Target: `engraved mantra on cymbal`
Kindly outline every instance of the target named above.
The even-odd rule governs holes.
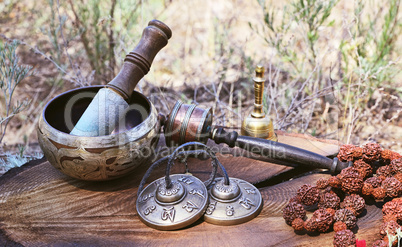
[[[176,209],[175,211],[174,207],[169,207],[171,208],[163,208],[162,215],[161,214],[161,219],[165,221],[169,218],[172,223],[174,221]]]
[[[234,207],[230,205],[229,204],[226,208],[226,215],[229,216],[233,216],[234,214]]]
[[[211,202],[208,206],[206,212],[206,214],[211,215],[214,211],[216,208],[217,202],[215,201],[213,202]]]
[[[148,215],[152,213],[156,208],[157,207],[153,205],[147,208],[146,209],[144,212],[145,215]]]
[[[193,212],[194,209],[198,209],[198,206],[194,203],[190,201],[187,201],[185,205],[182,206],[182,208],[186,210],[186,211],[190,213]]]
[[[254,202],[252,201],[248,198],[243,197],[243,199],[242,197],[239,201],[239,204],[243,206],[244,208],[249,210],[249,208],[250,210],[252,206],[255,206]]]
[[[203,198],[205,198],[204,194],[203,194],[202,190],[197,190],[193,189],[188,192],[193,195],[198,195]]]
[[[190,179],[185,177],[180,177],[182,178],[178,179],[178,181],[185,183],[189,185],[193,183],[194,182]]]

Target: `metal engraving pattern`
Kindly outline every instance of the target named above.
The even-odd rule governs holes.
[[[183,186],[178,182],[176,181],[172,182],[172,186],[169,188],[166,187],[166,183],[164,180],[158,187],[156,195],[156,198],[158,202],[167,203],[178,201],[185,195],[185,190]]]
[[[203,182],[197,178],[193,176],[185,174],[175,174],[170,176],[173,183],[179,183],[184,188],[185,192],[184,196],[177,201],[167,203],[156,200],[156,195],[158,192],[158,187],[164,184],[165,176],[151,183],[145,188],[141,192],[136,203],[136,208],[141,221],[148,226],[161,230],[173,230],[185,227],[193,223],[203,216],[208,204],[208,197],[205,196],[208,192]],[[152,194],[155,196],[148,196]]]
[[[204,111],[199,124],[197,128],[196,137],[196,141],[203,142],[204,142],[204,144],[208,137],[208,133],[203,133],[203,129],[205,124],[209,125],[212,124],[212,108],[208,108]]]
[[[210,201],[206,212],[204,216],[204,220],[209,223],[220,225],[232,225],[244,223],[256,217],[260,212],[263,205],[263,201],[260,193],[258,189],[247,181],[235,178],[230,178],[231,189],[236,184],[240,190],[240,194],[233,198],[224,199],[215,197],[212,192],[215,186],[221,187],[223,178],[217,178],[215,184],[209,189]],[[225,192],[226,191],[230,193],[231,191],[222,189],[217,191]],[[219,194],[217,195],[219,196],[225,197]]]
[[[45,118],[45,114],[41,114],[37,129],[39,144],[50,164],[65,174],[72,177],[83,180],[97,181],[101,181],[113,179],[123,176],[131,172],[139,166],[149,163],[153,156],[154,150],[159,138],[159,134],[161,126],[157,118],[157,112],[154,106],[149,102],[150,106],[150,113],[146,119],[138,125],[131,129],[120,133],[106,136],[88,137],[70,135],[55,128],[48,123]],[[75,92],[86,91],[86,88],[79,88],[66,93],[71,95]]]
[[[173,126],[176,115],[180,108],[183,103],[179,99],[175,104],[170,114],[169,115],[168,121],[165,127],[167,129],[164,131],[165,135],[165,141],[168,146],[172,145],[171,144],[171,138],[173,134],[172,131]]]
[[[227,185],[225,184],[223,179],[215,182],[214,186],[211,189],[211,194],[219,201],[227,202],[235,200],[237,200],[237,198],[240,194],[241,193],[239,187],[237,183],[230,183]]]
[[[179,145],[184,144],[185,142],[185,137],[187,130],[188,125],[190,120],[191,115],[196,107],[196,105],[190,105],[190,106],[187,110],[181,126],[179,136]]]

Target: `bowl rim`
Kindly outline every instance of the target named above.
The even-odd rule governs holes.
[[[92,86],[87,86],[69,90],[58,95],[49,101],[45,106],[41,114],[37,128],[41,134],[45,134],[48,138],[63,144],[71,146],[84,146],[87,148],[95,148],[124,145],[129,142],[132,142],[142,138],[155,128],[154,127],[157,122],[157,115],[155,107],[149,99],[141,93],[137,91],[134,91],[146,100],[150,107],[149,114],[146,119],[132,129],[109,135],[89,137],[83,136],[76,136],[59,130],[50,125],[45,118],[45,113],[49,105],[57,99],[72,92],[77,91],[95,88],[103,88],[106,86],[100,85],[94,85]]]

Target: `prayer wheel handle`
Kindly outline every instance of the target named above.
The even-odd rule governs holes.
[[[209,139],[213,140],[218,144],[224,143],[231,147],[238,147],[255,154],[260,155],[271,160],[296,165],[301,165],[316,168],[328,169],[333,174],[339,173],[343,169],[351,165],[349,163],[341,162],[336,158],[333,159],[302,149],[289,145],[265,139],[238,135],[236,131],[227,132],[222,128],[212,128],[212,113],[211,109],[204,109],[191,105],[184,104],[178,100],[164,123],[164,132],[166,139],[166,144],[169,146],[180,145],[187,142],[194,141],[205,142]]]

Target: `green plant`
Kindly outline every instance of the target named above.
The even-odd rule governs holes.
[[[29,102],[28,100],[13,102],[13,96],[15,91],[17,87],[23,79],[32,75],[33,71],[31,66],[19,65],[19,58],[17,54],[16,55],[16,50],[19,44],[16,40],[11,43],[7,43],[0,44],[0,86],[2,94],[0,97],[2,106],[1,109],[5,109],[0,112],[0,143],[1,143],[6,133],[8,125],[13,117],[22,111],[26,107]]]
[[[395,66],[401,55],[396,53],[397,39],[401,29],[399,14],[400,0],[388,0],[385,2],[369,2],[370,4],[360,0],[356,0],[354,8],[354,17],[350,22],[350,27],[348,30],[348,35],[341,41],[339,49],[342,56],[342,62],[340,66],[340,77],[341,83],[337,84],[337,89],[346,91],[346,94],[339,94],[339,100],[342,104],[343,112],[345,119],[345,134],[348,138],[348,143],[353,132],[361,126],[361,122],[367,121],[374,112],[384,112],[383,107],[376,95],[374,98],[374,93],[380,94],[382,98],[400,98],[402,95],[396,86],[395,75],[400,72]],[[396,111],[388,120],[396,119],[400,113]],[[378,116],[377,120],[383,118],[383,116]]]
[[[295,128],[299,131],[307,130],[320,136],[327,136],[331,133],[343,141],[350,142],[351,135],[362,127],[361,123],[370,121],[380,124],[381,120],[391,121],[398,118],[399,111],[390,112],[389,104],[396,104],[402,95],[394,79],[396,74],[400,72],[395,66],[398,61],[397,39],[402,26],[399,15],[400,0],[374,1],[355,0],[353,10],[348,12],[343,9],[342,19],[334,14],[334,9],[338,8],[337,0],[326,1],[320,0],[295,0],[279,9],[260,0],[264,16],[264,24],[263,29],[251,24],[251,28],[258,33],[273,50],[268,71],[267,99],[268,109],[272,108],[277,114],[277,127],[281,129]],[[343,8],[344,3],[339,8]]]
[[[266,88],[268,109],[277,113],[277,119],[276,126],[280,129],[286,129],[293,126],[304,131],[308,128],[315,112],[319,106],[322,114],[326,108],[326,96],[332,93],[328,81],[324,76],[326,72],[325,65],[330,48],[320,44],[327,38],[322,33],[322,29],[331,29],[335,21],[329,21],[330,15],[338,0],[325,1],[321,0],[298,0],[286,5],[279,11],[271,6],[267,8],[264,0],[259,2],[264,14],[264,27],[262,31],[250,24],[251,28],[257,32],[273,50],[271,59],[278,57],[278,62],[274,65],[270,65],[267,72],[270,83]],[[284,77],[289,81],[282,83]]]
[[[141,1],[132,0],[130,1],[119,1],[115,0],[108,2],[97,0],[92,0],[59,2],[58,0],[47,0],[48,6],[51,10],[49,15],[42,18],[41,30],[49,39],[51,46],[49,50],[50,56],[48,56],[43,52],[39,52],[54,63],[64,78],[79,86],[90,85],[94,80],[98,84],[107,83],[114,77],[117,70],[121,65],[122,61],[121,59],[127,51],[123,44],[129,40],[138,38],[141,34],[134,31],[138,20],[138,8],[141,4]]]
[[[338,0],[332,0],[328,1],[320,0],[296,0],[289,5],[285,5],[280,12],[283,16],[277,16],[277,12],[273,7],[267,8],[264,0],[259,2],[264,12],[264,23],[267,29],[262,35],[265,41],[276,50],[284,63],[288,63],[292,66],[292,70],[288,69],[290,71],[295,70],[296,73],[302,73],[303,69],[303,63],[308,62],[311,66],[307,73],[316,67],[319,53],[317,45],[320,37],[319,29],[324,26],[332,26],[335,21],[327,22],[332,10],[338,2]],[[308,49],[301,53],[296,46],[296,43],[302,43],[303,47]],[[296,37],[292,37],[295,30],[302,35]],[[250,28],[256,29],[250,24]],[[281,19],[280,24],[276,23]],[[292,27],[296,25],[297,28]]]

